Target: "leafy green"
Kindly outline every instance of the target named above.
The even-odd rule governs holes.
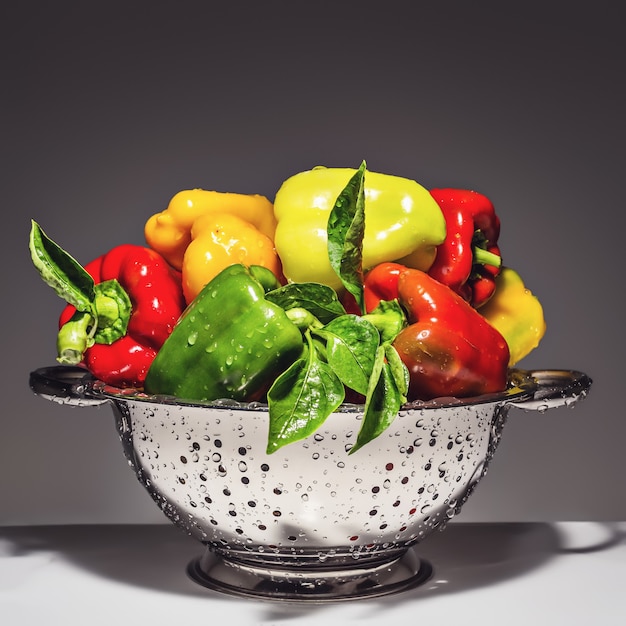
[[[325,361],[323,347],[311,337],[311,332],[307,331],[305,335],[307,343],[303,356],[293,364],[275,380],[268,393],[269,416],[270,420],[267,450],[268,455],[283,446],[306,437],[315,432],[322,424],[341,404],[345,397],[345,388],[331,366]]]
[[[391,342],[406,324],[406,315],[397,301],[383,302],[371,313],[364,314],[362,251],[365,223],[365,202],[364,187],[365,165],[365,160],[337,198],[328,220],[328,251],[331,265],[340,278],[345,289],[354,296],[363,315],[347,314],[334,289],[317,283],[293,283],[269,291],[265,297],[292,314],[291,319],[302,329],[305,345],[302,357],[277,378],[268,393],[268,400],[270,421],[267,452],[271,453],[288,444],[305,438],[316,431],[344,400],[346,386],[365,397],[363,421],[351,453],[361,448],[388,428],[405,402],[408,385],[408,371]]]
[[[364,183],[366,164],[364,160],[337,198],[334,206],[330,213],[327,225],[327,244],[330,263],[343,285],[354,297],[361,311],[364,312],[363,287],[362,248],[365,226],[365,206]]]
[[[407,400],[407,396],[409,384],[409,374],[408,369],[400,357],[394,346],[389,343],[385,343],[385,357],[390,373],[394,380],[397,389],[401,396],[401,404],[404,404]]]
[[[380,336],[377,330],[367,319],[354,315],[345,315],[332,321],[315,333],[327,339],[327,360],[343,383],[348,387],[365,396],[367,392],[369,381],[374,365],[377,351],[380,341]]]
[[[390,349],[397,354],[394,348],[384,343],[377,350],[375,366],[373,368],[367,395],[362,424],[358,434],[356,443],[350,450],[349,454],[352,454],[377,437],[389,427],[396,417],[402,405],[406,401],[406,397],[402,389],[404,376],[398,377],[395,367],[390,364],[386,357]]]
[[[326,285],[315,283],[290,283],[271,291],[264,295],[266,299],[276,304],[285,310],[296,308],[304,308],[315,316],[323,325],[347,312],[339,301],[335,290]]]
[[[31,228],[29,242],[29,247],[33,264],[44,281],[64,300],[75,307],[78,311],[94,313],[95,287],[94,280],[89,274],[76,260],[49,238],[35,221],[31,219]]]

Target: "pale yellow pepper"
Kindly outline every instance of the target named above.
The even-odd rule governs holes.
[[[276,227],[276,220],[274,216],[273,205],[265,196],[214,191],[196,188],[179,192],[173,196],[165,210],[155,214],[147,220],[144,230],[145,238],[149,246],[158,252],[176,269],[182,269],[184,252],[191,241],[191,230],[196,219],[205,214],[216,212],[236,215],[252,225],[265,236],[273,240]]]
[[[503,336],[507,342],[510,352],[509,367],[513,366],[526,356],[538,346],[546,331],[546,324],[542,306],[538,299],[525,285],[519,274],[509,267],[503,267],[495,280],[496,284],[496,289],[493,296],[478,310]]]
[[[242,264],[246,266],[260,265],[272,271],[279,281],[282,277],[281,264],[271,239],[258,230],[256,226],[236,215],[230,213],[210,212],[198,217],[193,223],[190,233],[191,240],[184,252],[182,267],[183,292],[187,303],[191,303],[205,285],[227,267],[234,264]]]

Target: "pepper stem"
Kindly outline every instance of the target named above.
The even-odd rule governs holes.
[[[322,328],[323,324],[319,320],[319,319],[306,309],[302,307],[295,307],[285,310],[285,312],[290,321],[298,327],[303,332],[309,329],[314,328],[312,329]]]
[[[85,350],[94,344],[94,335],[97,328],[93,317],[89,312],[76,311],[72,318],[62,326],[57,335],[57,351],[58,355],[57,360],[60,364],[77,365],[82,361]]]
[[[475,246],[473,252],[473,264],[487,265],[497,267],[501,267],[502,260],[500,256],[483,248]]]
[[[132,303],[127,292],[115,278],[97,284],[89,273],[70,255],[44,233],[40,226],[33,220],[31,226],[29,245],[32,260],[41,277],[69,304],[76,308],[76,314],[60,329],[57,341],[58,359],[61,363],[75,364],[80,362],[86,349],[97,343],[109,345],[126,334],[127,329],[132,310]]]
[[[95,285],[95,297],[93,302],[97,319],[97,327],[94,337],[96,343],[110,344],[126,334],[132,310],[132,304],[127,292],[115,278]]]
[[[96,343],[109,345],[126,334],[132,306],[129,296],[116,279],[112,279],[95,285],[95,296],[92,302],[92,311],[76,311],[70,320],[61,327],[57,336],[57,360],[64,364],[77,364],[81,362],[85,351]]]
[[[382,343],[387,342],[391,342],[406,325],[406,316],[397,299],[389,301],[381,300],[377,307],[369,313],[363,315],[362,317],[374,325],[380,334]]]
[[[473,235],[471,245],[474,265],[486,265],[498,268],[500,267],[502,262],[501,257],[497,254],[488,250],[489,241],[481,229],[476,229]]]

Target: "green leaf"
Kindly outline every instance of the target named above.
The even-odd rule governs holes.
[[[95,289],[94,280],[84,268],[72,257],[47,236],[36,222],[32,219],[29,245],[32,261],[42,278],[60,297],[80,311],[93,313],[93,304],[95,296]]]
[[[316,431],[322,424],[343,402],[345,395],[345,388],[330,366],[322,357],[308,331],[306,335],[308,344],[303,357],[294,363],[276,379],[268,393],[269,417],[269,431],[267,447],[267,453],[271,454],[283,446],[307,437]]]
[[[291,283],[266,293],[265,298],[286,310],[297,308],[304,308],[315,316],[322,324],[326,324],[333,319],[346,313],[345,309],[338,299],[336,291],[329,286],[317,283]]]
[[[358,434],[356,443],[350,450],[349,454],[352,454],[377,437],[388,428],[397,416],[400,409],[405,400],[403,395],[398,388],[396,379],[389,364],[385,359],[386,346],[381,344],[377,353],[377,362],[372,375],[366,399],[362,424]]]
[[[407,396],[410,377],[408,369],[400,357],[395,347],[390,343],[385,343],[384,346],[386,359],[391,375],[395,381],[395,385],[401,397],[400,398],[401,404],[404,404],[407,400]]]
[[[327,340],[327,361],[344,385],[363,395],[367,393],[369,382],[376,358],[377,351],[380,341],[380,336],[377,330],[367,319],[354,315],[344,315],[333,320],[323,328],[313,331]]]
[[[364,180],[366,168],[366,164],[364,160],[361,165],[337,198],[334,206],[330,213],[327,225],[327,232],[328,240],[327,244],[330,263],[344,286],[355,298],[362,312],[364,312],[363,287],[362,248],[365,228],[365,209]]]

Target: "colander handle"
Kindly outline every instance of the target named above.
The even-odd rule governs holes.
[[[571,406],[586,396],[592,383],[592,379],[583,372],[572,370],[557,370],[533,370],[529,372],[530,377],[536,382],[536,388],[531,398],[517,402],[513,401],[512,404],[526,410],[536,410],[540,411],[565,406]]]
[[[29,382],[31,390],[36,394],[44,398],[58,403],[79,406],[94,406],[106,403],[107,399],[92,397],[88,394],[92,383],[96,379],[84,368],[69,366],[50,366],[40,368],[31,372]]]

